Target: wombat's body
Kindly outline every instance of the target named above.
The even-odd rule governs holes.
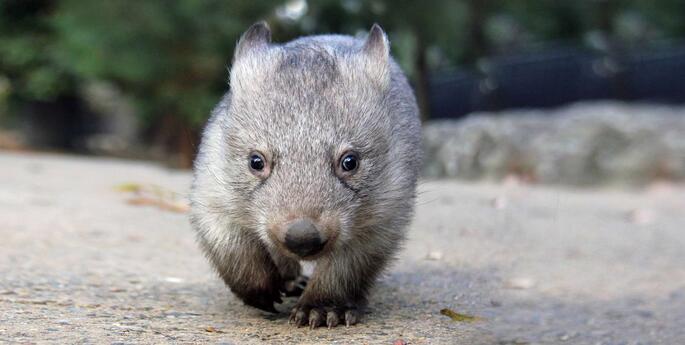
[[[297,325],[318,325],[356,324],[359,309],[365,305],[368,290],[400,246],[412,215],[417,177],[421,160],[421,134],[415,98],[403,74],[389,56],[388,41],[379,26],[374,27],[365,41],[346,36],[315,36],[298,39],[283,45],[270,44],[270,30],[263,24],[256,24],[244,34],[237,47],[230,78],[231,89],[214,110],[205,131],[195,167],[195,177],[192,194],[192,222],[203,250],[229,288],[248,305],[273,312],[282,295],[301,295],[290,319]],[[304,287],[305,280],[300,275],[300,260],[316,261],[315,270]]]

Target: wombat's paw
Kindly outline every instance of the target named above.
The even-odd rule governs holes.
[[[245,304],[268,312],[274,313],[278,313],[274,306],[274,303],[282,303],[282,300],[278,291],[251,291],[239,295]]]
[[[308,281],[308,277],[301,275],[295,279],[291,280],[285,281],[281,288],[281,292],[287,297],[300,296],[304,290]]]
[[[292,311],[289,319],[289,323],[299,327],[307,325],[312,329],[325,325],[329,328],[335,327],[339,324],[344,324],[348,327],[357,323],[359,319],[359,313],[357,307],[346,307],[342,308],[326,307],[316,307],[296,306]]]

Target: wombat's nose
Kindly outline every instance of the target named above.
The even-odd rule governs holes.
[[[291,251],[301,257],[311,256],[320,252],[326,244],[326,240],[322,238],[321,234],[316,227],[311,221],[304,219],[298,219],[288,224],[285,239],[285,246]]]

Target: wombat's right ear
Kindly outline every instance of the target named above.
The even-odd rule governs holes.
[[[266,21],[261,21],[252,25],[241,37],[235,50],[234,61],[254,50],[263,49],[269,46],[271,39],[271,32]]]

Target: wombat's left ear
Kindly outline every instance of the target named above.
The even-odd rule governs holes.
[[[271,32],[266,21],[261,21],[252,25],[241,37],[235,49],[234,60],[237,60],[243,56],[254,50],[268,47],[271,42]]]
[[[374,24],[371,29],[362,47],[361,52],[364,56],[366,60],[367,72],[373,77],[379,81],[383,87],[387,85],[389,81],[389,56],[390,48],[387,36],[383,30],[378,24]]]
[[[377,24],[373,24],[362,49],[362,51],[370,57],[374,59],[383,60],[387,61],[389,54],[389,42],[385,33],[381,27]]]

